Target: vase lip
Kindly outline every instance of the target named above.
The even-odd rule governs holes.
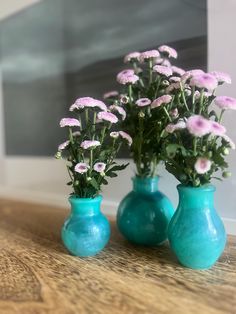
[[[98,195],[93,198],[91,197],[92,198],[87,198],[77,197],[77,195],[70,195],[68,198],[69,202],[78,203],[91,203],[95,202],[93,203],[101,202],[103,198],[102,195]]]
[[[186,190],[192,191],[196,191],[209,192],[213,192],[217,189],[216,188],[214,185],[210,184],[203,185],[199,187],[196,187],[181,184],[177,185],[177,187],[178,190],[183,190],[188,191]]]
[[[135,181],[159,181],[160,177],[158,175],[151,177],[141,177],[136,175],[132,177],[132,180]]]

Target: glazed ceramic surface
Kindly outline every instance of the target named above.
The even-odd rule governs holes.
[[[172,250],[174,251],[181,264],[188,267],[196,269],[205,269],[209,268],[217,261],[224,249],[226,242],[226,235],[224,226],[214,207],[214,197],[215,187],[211,185],[197,188],[178,185],[179,199],[179,205],[169,225],[168,236]]]
[[[71,214],[65,222],[62,228],[62,239],[65,246],[72,255],[83,257],[92,256],[100,252],[105,246],[109,240],[110,236],[110,226],[108,221],[106,217],[101,213],[100,208],[102,197],[100,196],[93,198],[76,198],[75,196],[71,196],[69,199],[71,206]]]
[[[174,212],[172,204],[166,196],[158,190],[158,185],[159,177],[149,178],[143,178],[135,177],[133,180],[133,190],[124,198],[120,204],[117,215],[117,225],[120,231],[126,239],[134,243],[142,245],[153,246],[160,244],[167,239],[167,231],[169,222]]]

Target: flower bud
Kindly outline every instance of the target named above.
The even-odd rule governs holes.
[[[228,178],[231,177],[232,173],[228,171],[224,171],[222,174],[222,175],[224,178]]]
[[[162,85],[163,86],[169,86],[170,84],[167,80],[163,80]]]
[[[79,181],[77,179],[74,183],[75,186],[78,186],[79,185]]]
[[[210,150],[207,154],[207,157],[210,158],[213,156],[212,150],[211,152]]]
[[[228,148],[224,148],[222,153],[224,154],[222,155],[226,155],[224,156],[229,155],[229,149]]]
[[[100,174],[103,178],[105,176],[105,172],[101,172]]]
[[[123,104],[127,104],[129,101],[129,97],[125,95],[121,95],[120,98],[120,102]]]
[[[57,159],[61,159],[62,157],[61,152],[57,152],[55,155],[56,160]]]
[[[170,116],[174,118],[177,118],[179,114],[178,113],[178,109],[176,108],[172,109],[170,112]]]
[[[195,186],[199,186],[200,184],[200,179],[198,178],[196,178],[195,182]]]
[[[87,177],[87,182],[89,182],[93,179],[91,177]]]
[[[145,113],[142,111],[140,111],[138,115],[140,118],[144,118],[145,117]]]

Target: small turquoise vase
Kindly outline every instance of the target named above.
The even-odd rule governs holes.
[[[171,247],[181,264],[187,267],[195,269],[207,269],[213,266],[223,252],[226,242],[226,233],[223,224],[214,207],[214,198],[215,186],[209,185],[197,188],[180,185],[178,186],[179,200],[179,205],[169,225],[168,236]]]
[[[101,213],[100,208],[102,196],[98,196],[94,198],[78,198],[74,196],[69,197],[69,201],[71,205],[71,214],[65,222],[62,228],[62,239],[65,246],[72,255],[83,257],[93,256],[100,252],[105,246],[108,242],[110,237],[110,226],[107,218]]]
[[[174,212],[172,204],[166,196],[158,190],[158,185],[159,177],[147,178],[133,177],[133,189],[121,202],[118,209],[117,218],[117,225],[119,230],[126,239],[136,244],[150,246],[155,246],[160,244],[167,239],[168,224]]]

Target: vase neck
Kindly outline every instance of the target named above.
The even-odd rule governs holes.
[[[179,198],[179,206],[180,204],[182,209],[186,208],[187,209],[194,209],[198,208],[204,210],[204,208],[208,208],[209,209],[214,208],[214,197],[215,187],[211,185],[204,186],[197,188],[180,185],[176,188],[178,188]]]
[[[102,199],[102,196],[98,196],[94,198],[77,198],[76,196],[72,196],[68,198],[71,205],[71,211],[72,215],[88,216],[97,215],[99,212],[100,214],[100,207]]]
[[[133,178],[133,190],[136,192],[144,194],[156,192],[158,189],[158,185],[159,177],[149,177],[145,178],[137,177],[137,176]]]

